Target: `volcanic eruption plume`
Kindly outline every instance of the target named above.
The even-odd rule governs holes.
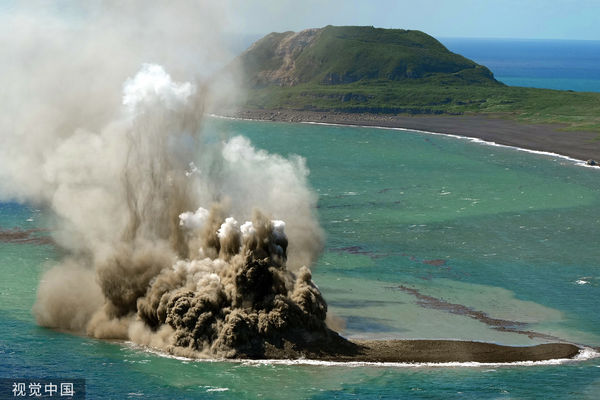
[[[74,209],[67,214],[83,218],[90,212],[97,218],[106,219],[98,232],[91,221],[69,220],[73,229],[80,229],[81,247],[61,265],[49,271],[42,280],[34,310],[39,323],[45,326],[84,331],[93,337],[126,339],[163,348],[176,353],[228,356],[259,356],[266,343],[277,345],[284,338],[325,332],[326,305],[307,268],[320,251],[322,235],[313,213],[314,198],[306,186],[306,169],[301,158],[290,160],[255,150],[245,138],[238,136],[223,142],[210,143],[201,133],[201,95],[193,84],[173,82],[161,66],[146,64],[135,77],[127,81],[123,90],[123,117],[98,135],[89,133],[74,139],[76,149],[92,145],[94,152],[111,151],[111,165],[96,155],[74,159],[56,174],[61,175],[77,174],[75,191],[66,188]],[[63,159],[72,155],[69,140],[59,152]],[[271,220],[270,216],[288,221]]]
[[[0,121],[4,146],[0,150],[0,198],[31,202],[50,208],[55,219],[54,240],[66,253],[62,260],[43,275],[33,310],[39,325],[84,333],[97,338],[118,338],[152,346],[174,353],[193,356],[260,357],[267,346],[282,346],[288,342],[305,342],[332,334],[325,325],[327,307],[308,270],[322,249],[323,236],[314,213],[316,198],[306,183],[308,171],[301,156],[285,158],[255,149],[247,138],[236,136],[228,138],[203,120],[207,106],[214,106],[216,94],[225,99],[224,86],[209,91],[203,84],[173,80],[163,67],[157,63],[136,64],[142,68],[135,75],[134,62],[147,55],[148,45],[134,55],[125,53],[123,46],[135,48],[139,35],[130,34],[97,40],[92,31],[86,39],[101,50],[113,49],[115,62],[85,50],[79,59],[66,48],[61,49],[73,57],[38,55],[38,66],[49,67],[59,81],[39,70],[31,70],[30,90],[36,95],[9,101]],[[113,102],[113,83],[125,72],[129,71],[121,90],[121,103]],[[35,29],[18,36],[25,46],[43,37]],[[170,66],[180,52],[168,52],[155,57]],[[109,23],[115,12],[97,16],[97,28]],[[15,68],[4,74],[24,81],[26,77]],[[58,43],[49,43],[39,51],[60,50]],[[8,87],[8,92],[18,98],[22,86]],[[1,50],[23,56],[13,44]],[[79,74],[91,74],[88,88]],[[158,14],[151,14],[152,22],[161,26]],[[96,74],[105,74],[105,86]],[[180,76],[187,70],[179,66]]]

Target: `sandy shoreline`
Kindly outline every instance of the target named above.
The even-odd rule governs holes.
[[[462,116],[404,116],[376,114],[280,110],[243,110],[224,115],[229,117],[256,120],[286,122],[307,122],[408,129],[468,137],[529,150],[553,153],[583,161],[592,160],[600,161],[600,142],[598,133],[585,131],[562,131],[560,125],[540,124],[524,124],[509,120],[476,115]]]

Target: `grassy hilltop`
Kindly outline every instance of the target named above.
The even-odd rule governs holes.
[[[464,57],[451,52],[434,38],[420,31],[366,27],[340,27],[329,26],[319,29],[310,29],[299,32],[271,33],[255,43],[233,62],[242,71],[243,81],[249,92],[245,107],[261,109],[285,109],[408,114],[471,114],[482,113],[539,123],[566,123],[568,129],[600,131],[600,93],[586,93],[507,86],[495,80],[490,70]]]

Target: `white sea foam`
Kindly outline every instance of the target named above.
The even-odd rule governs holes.
[[[217,362],[236,363],[248,366],[283,365],[333,366],[354,368],[361,367],[398,368],[484,368],[507,367],[523,367],[557,365],[586,361],[591,359],[600,358],[600,353],[594,349],[589,347],[585,347],[581,348],[578,354],[572,358],[566,358],[537,361],[499,362],[495,363],[475,362],[440,362],[442,363],[428,362],[354,362],[327,361],[308,359],[270,359],[258,360],[236,359],[196,359],[171,355],[149,347],[139,345],[132,342],[125,342],[130,348],[147,352],[161,357],[174,359],[182,361],[206,362],[211,363]]]
[[[574,357],[574,360],[581,361],[583,361],[600,357],[600,352],[592,348],[586,347],[585,347],[580,350],[579,354]]]
[[[210,387],[206,389],[206,392],[222,392],[230,390],[228,388],[214,387]]]

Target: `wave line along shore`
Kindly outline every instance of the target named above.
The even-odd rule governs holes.
[[[216,116],[250,120],[282,122],[310,123],[355,126],[414,131],[430,134],[440,134],[453,137],[480,140],[491,145],[505,146],[536,153],[556,156],[586,165],[586,160],[600,160],[600,135],[594,132],[584,131],[564,131],[562,126],[557,124],[527,124],[514,121],[485,115],[429,116],[418,116],[310,111],[282,110],[243,110]]]

